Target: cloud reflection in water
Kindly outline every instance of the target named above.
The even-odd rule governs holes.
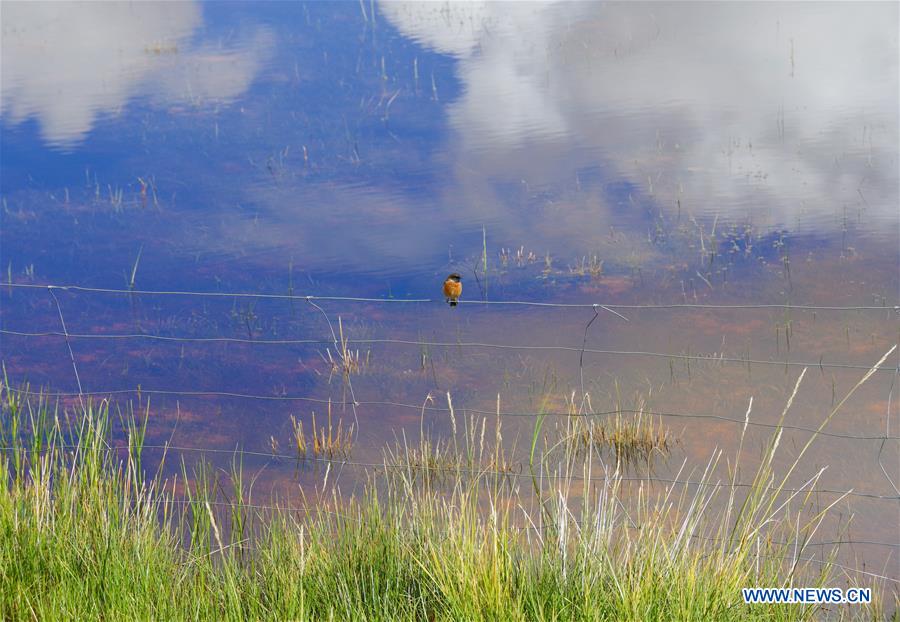
[[[630,182],[665,209],[680,205],[693,214],[716,214],[770,228],[833,232],[845,208],[864,208],[870,217],[896,222],[898,194],[898,8],[896,4],[663,3],[454,3],[384,2],[380,9],[399,31],[426,47],[456,57],[464,94],[447,111],[460,142],[459,155],[484,174],[548,181],[548,166],[558,179],[571,179],[579,169],[601,165]],[[539,149],[556,157],[515,157],[519,152]]]
[[[100,115],[115,114],[133,98],[144,94],[159,105],[182,102],[198,105],[211,101],[226,101],[241,95],[249,86],[271,46],[271,34],[261,27],[228,47],[194,40],[194,34],[204,25],[201,7],[194,2],[82,3],[9,2],[2,5],[2,83],[0,87],[0,112],[6,122],[15,125],[33,117],[39,121],[43,138],[55,147],[72,148],[85,138]]]

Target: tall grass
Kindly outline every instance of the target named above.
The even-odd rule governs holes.
[[[458,620],[810,620],[829,613],[813,606],[743,605],[739,589],[751,586],[836,586],[840,581],[824,567],[804,563],[806,543],[816,534],[828,508],[809,506],[807,497],[786,491],[785,476],[772,472],[781,432],[770,438],[748,491],[719,486],[713,474],[722,454],[715,451],[695,487],[634,487],[618,473],[565,446],[531,460],[531,473],[504,474],[499,421],[485,431],[486,421],[464,423],[461,435],[439,446],[420,431],[420,447],[398,446],[359,498],[343,498],[337,490],[316,499],[304,510],[254,507],[238,460],[226,482],[204,463],[169,480],[148,471],[140,458],[146,419],[127,410],[114,434],[108,402],[90,403],[74,412],[0,384],[2,457],[0,464],[0,619],[9,620],[136,619]],[[419,470],[439,466],[438,459],[450,464],[450,476],[438,485],[419,476]],[[864,618],[882,615],[878,606],[832,610],[833,615]]]

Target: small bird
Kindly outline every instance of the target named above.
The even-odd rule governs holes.
[[[457,273],[451,273],[446,279],[443,284],[443,292],[447,301],[451,307],[457,306],[459,298],[462,292],[461,276]]]

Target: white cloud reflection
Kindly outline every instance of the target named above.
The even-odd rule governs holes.
[[[194,41],[194,34],[203,24],[202,8],[193,2],[3,2],[0,6],[0,27],[2,31],[2,54],[0,58],[0,113],[6,123],[17,124],[34,117],[39,121],[41,134],[48,143],[69,148],[84,138],[101,114],[116,114],[133,96],[148,95],[157,103],[222,101],[235,98],[246,90],[271,46],[270,35],[263,28],[227,47]]]
[[[547,180],[548,167],[559,177],[574,175],[574,170],[599,165],[637,186],[664,206],[684,205],[690,213],[715,213],[777,227],[829,228],[846,205],[895,222],[898,215],[898,4],[849,3],[624,3],[384,2],[380,9],[399,31],[424,46],[457,57],[462,93],[447,111],[469,167],[493,175]],[[522,151],[532,151],[538,155],[523,159]]]

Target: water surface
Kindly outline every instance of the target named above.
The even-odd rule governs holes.
[[[292,452],[291,414],[310,424],[312,411],[356,426],[353,462],[380,462],[384,445],[420,428],[422,404],[444,409],[448,391],[459,410],[495,412],[499,393],[508,439],[529,439],[537,410],[565,411],[565,397],[588,392],[594,411],[643,408],[660,412],[676,443],[652,473],[662,479],[703,464],[717,447],[733,455],[751,396],[751,435],[741,456],[752,465],[804,367],[809,367],[789,415],[782,464],[788,464],[834,406],[898,339],[900,216],[898,208],[898,13],[897,4],[598,3],[223,3],[55,4],[2,3],[2,171],[2,358],[12,384],[28,381],[76,404],[78,387],[59,319],[64,318],[83,392],[151,403],[150,442],[224,451],[215,462],[226,466],[235,447],[264,454],[245,458],[261,474],[255,494],[292,497],[322,483],[322,473],[267,454]],[[817,441],[792,485],[827,465],[817,488],[858,493],[843,500],[827,538],[853,513],[849,540],[872,542],[847,547],[841,560],[899,578],[897,354],[844,405]],[[340,328],[363,364],[347,381],[327,360]],[[464,275],[464,304],[449,310],[440,297],[440,282],[452,270]],[[365,481],[360,468],[347,465],[337,480],[349,490]],[[429,410],[426,424],[440,434],[449,430],[446,410]],[[149,294],[145,292],[262,293],[283,298]],[[75,285],[127,293],[16,287],[12,285]],[[721,308],[715,305],[789,305],[853,309]],[[571,307],[482,304],[511,301],[587,305]],[[382,301],[306,300],[306,295],[370,298]],[[612,304],[628,321],[597,307]]]

